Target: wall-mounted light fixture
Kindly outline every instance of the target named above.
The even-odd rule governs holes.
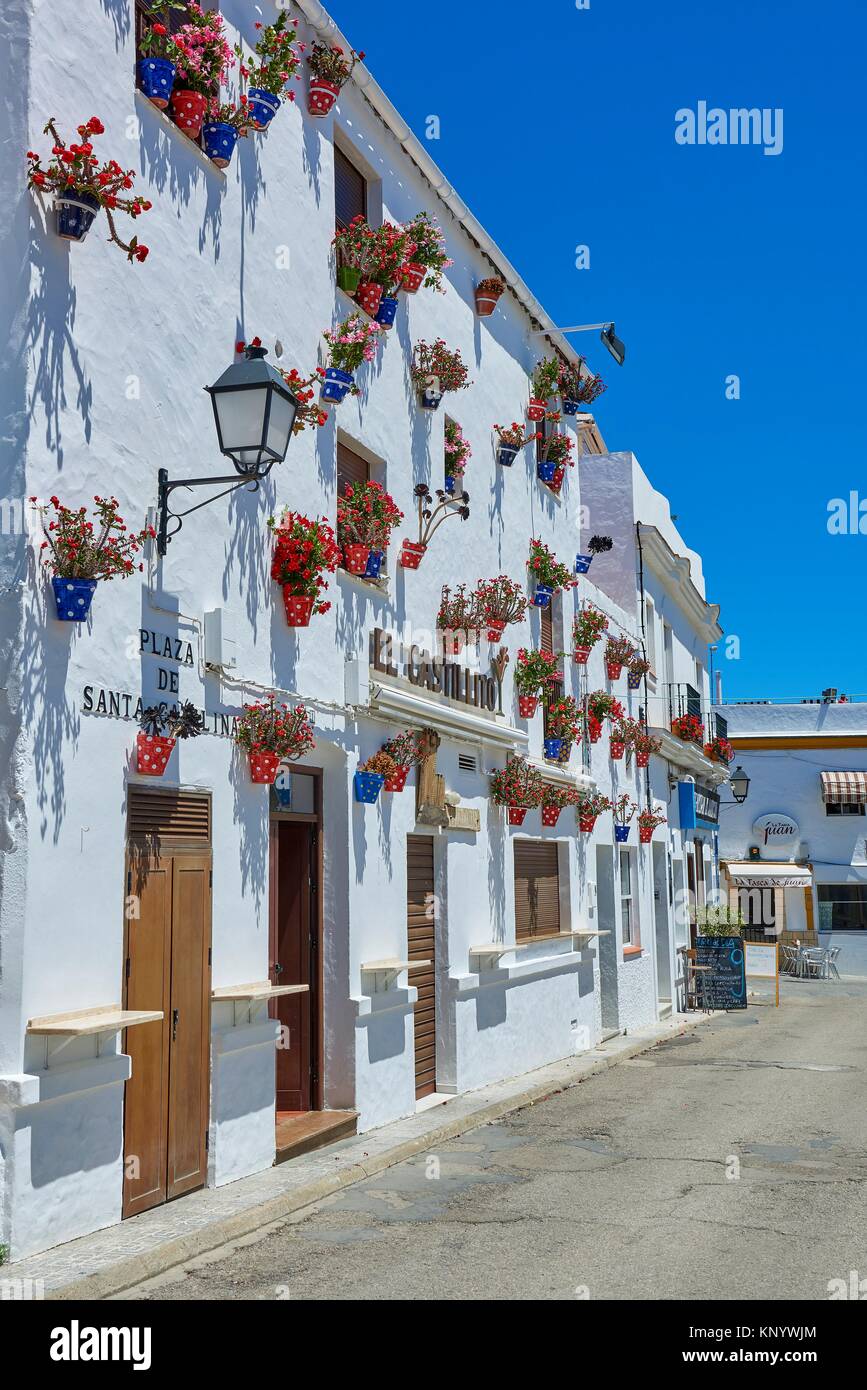
[[[552,332],[567,334],[579,332],[601,330],[600,336],[601,340],[618,365],[623,365],[626,354],[626,347],[622,340],[616,335],[614,322],[601,323],[535,330],[533,336],[546,336]]]

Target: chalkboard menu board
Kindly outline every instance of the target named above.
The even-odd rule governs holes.
[[[701,981],[698,987],[705,1006],[715,1010],[730,1010],[747,1008],[744,945],[740,937],[711,937],[698,935],[696,939],[696,965],[710,968],[700,971]]]

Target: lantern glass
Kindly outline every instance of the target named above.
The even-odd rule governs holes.
[[[746,799],[748,793],[750,782],[750,778],[743,768],[739,766],[732,774],[730,780],[730,784],[734,800],[738,803],[743,803]]]
[[[284,459],[290,442],[299,402],[278,372],[264,361],[265,350],[258,347],[246,349],[245,360],[230,367],[208,391],[211,396],[221,452],[231,458],[239,474],[262,477],[273,464]]]
[[[213,401],[222,451],[246,471],[261,462],[262,446],[265,435],[265,420],[270,387],[264,385],[259,387],[220,390],[214,393]]]

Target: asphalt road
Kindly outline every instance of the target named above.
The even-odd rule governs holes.
[[[827,1299],[830,1279],[867,1278],[867,984],[784,981],[783,1005],[724,1016],[596,1077],[342,1192],[275,1228],[235,1243],[127,1293],[124,1298],[167,1300],[601,1299]]]

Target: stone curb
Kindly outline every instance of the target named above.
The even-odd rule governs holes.
[[[715,1016],[708,1014],[668,1021],[635,1034],[632,1041],[623,1036],[610,1040],[608,1055],[585,1054],[554,1063],[529,1074],[538,1078],[518,1091],[452,1115],[418,1134],[368,1157],[364,1163],[355,1162],[320,1179],[309,1181],[229,1217],[219,1218],[180,1238],[160,1241],[152,1249],[46,1291],[46,1300],[102,1300],[159,1276],[174,1267],[291,1216],[356,1183],[485,1124],[491,1123],[560,1091],[571,1089],[590,1077],[603,1073],[613,1066],[649,1050],[666,1039],[690,1031]],[[9,1275],[26,1275],[27,1259],[9,1266]],[[372,1142],[376,1130],[345,1143]],[[467,1103],[472,1092],[454,1099]],[[291,1165],[286,1166],[287,1177],[291,1174]],[[436,1109],[424,1113],[435,1116]]]

